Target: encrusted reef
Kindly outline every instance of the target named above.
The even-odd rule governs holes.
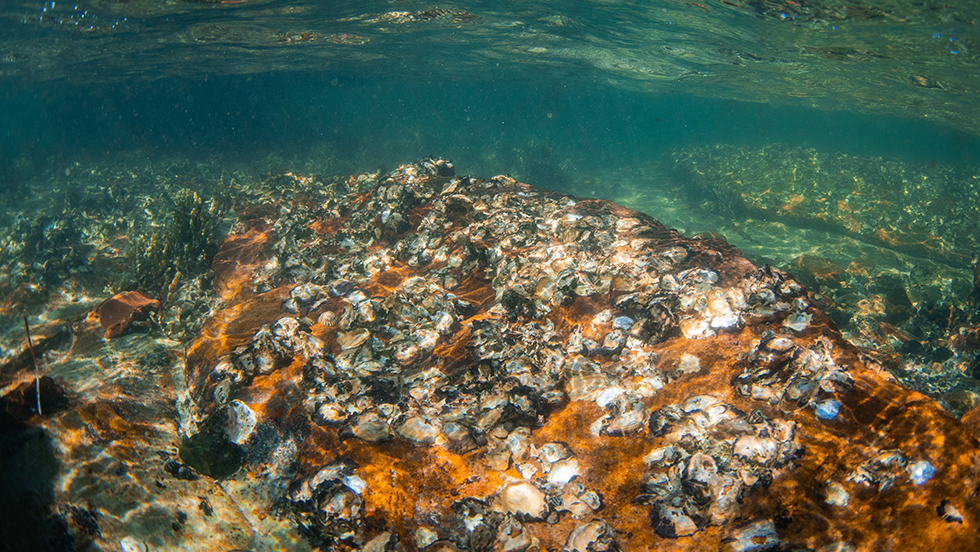
[[[187,392],[178,389],[182,452],[167,465],[178,480],[217,473],[200,458],[213,449],[242,467],[226,484],[256,488],[252,508],[299,528],[311,545],[324,550],[890,550],[977,550],[979,444],[966,428],[924,395],[906,390],[844,340],[802,285],[778,269],[753,266],[724,241],[685,238],[644,215],[611,203],[539,190],[502,175],[488,180],[456,176],[448,160],[429,159],[335,185],[326,197],[309,178],[282,174],[241,218],[214,260],[215,279],[224,307],[215,312],[186,351]]]
[[[975,337],[980,326],[979,297],[969,267],[974,266],[980,230],[976,189],[980,176],[976,169],[823,152],[778,144],[761,147],[710,146],[671,151],[668,159],[689,195],[704,209],[731,213],[731,219],[745,222],[741,243],[747,247],[760,236],[766,237],[752,252],[791,273],[805,285],[816,306],[828,314],[847,339],[890,371],[902,385],[937,399],[948,412],[958,416],[980,404],[978,347]],[[822,237],[796,241],[785,231],[790,226],[802,234],[819,227]]]

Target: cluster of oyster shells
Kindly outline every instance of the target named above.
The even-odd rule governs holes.
[[[292,477],[286,501],[297,522],[323,548],[383,550],[399,544],[422,550],[528,550],[540,545],[541,528],[563,523],[562,541],[566,550],[610,550],[618,547],[615,518],[606,519],[602,479],[569,443],[535,434],[556,413],[576,403],[590,442],[639,441],[650,445],[638,471],[636,503],[649,506],[649,530],[666,539],[689,536],[709,526],[725,526],[724,550],[757,550],[781,544],[771,519],[743,519],[741,501],[793,468],[804,455],[796,433],[799,418],[832,425],[854,384],[847,363],[838,362],[834,342],[810,331],[816,314],[803,287],[789,276],[767,266],[756,269],[725,244],[686,239],[629,210],[527,187],[504,175],[487,181],[455,176],[446,160],[427,159],[379,177],[371,190],[279,211],[271,259],[255,272],[256,285],[280,294],[278,320],[259,327],[251,338],[203,368],[197,398],[227,406],[230,433],[240,445],[265,424],[285,435],[296,430],[277,420],[254,415],[238,397],[264,397],[246,390],[256,380],[289,372],[283,385],[303,398],[300,411],[330,443],[356,441],[386,451],[438,449],[480,465],[478,478],[497,478],[478,495],[453,494],[437,523],[418,517],[408,534],[377,533],[365,515],[372,507],[371,477],[341,456],[320,465],[302,465]],[[682,383],[715,369],[709,348],[671,348],[671,343],[739,339],[748,334],[726,391],[683,395]],[[917,483],[932,476],[929,463],[909,463],[902,458],[855,464],[850,482],[884,487],[901,472]],[[832,480],[826,485],[827,503],[847,503],[847,489]],[[669,405],[660,394],[687,397]]]
[[[296,517],[301,525],[331,539],[346,540],[355,536],[364,523],[364,502],[362,496],[367,483],[356,474],[357,465],[349,462],[337,461],[325,466],[311,477],[298,479],[290,485],[287,496]]]
[[[232,394],[234,388],[250,384],[256,376],[267,375],[298,358],[303,359],[311,369],[324,369],[330,366],[330,357],[324,342],[310,333],[307,325],[295,318],[286,316],[281,318],[272,324],[261,327],[253,336],[247,345],[239,348],[231,355],[221,358],[209,377],[218,384],[213,391],[215,400],[221,404]]]
[[[597,494],[587,490],[577,481],[562,482],[550,479],[536,484],[525,480],[507,481],[487,500],[471,497],[462,498],[453,505],[452,515],[437,526],[423,525],[415,531],[413,544],[420,550],[436,551],[478,549],[496,549],[520,552],[539,545],[539,539],[526,529],[525,523],[555,519],[559,511],[569,511],[575,519],[585,519],[602,506]],[[368,485],[357,473],[358,466],[351,461],[339,460],[328,464],[310,476],[296,479],[290,484],[287,499],[298,522],[314,539],[315,543],[328,546],[338,542],[355,545],[355,538],[365,525],[365,506],[363,496]],[[579,524],[568,534],[565,549],[570,552],[618,550],[612,527],[602,520],[593,519]],[[559,443],[546,443],[533,453],[543,464],[552,461],[554,473],[563,471],[562,463],[571,458],[571,451]],[[391,534],[385,533],[363,545],[363,550],[383,550],[392,540]],[[577,473],[567,478],[576,479]]]
[[[650,411],[649,401],[675,374],[698,370],[696,357],[683,359],[677,366],[662,366],[651,347],[675,334],[695,339],[738,327],[747,318],[808,309],[802,288],[773,269],[761,269],[737,286],[720,286],[718,272],[707,267],[682,268],[692,253],[678,244],[660,246],[662,229],[646,227],[638,218],[579,210],[575,199],[539,191],[520,193],[520,203],[493,191],[517,183],[505,175],[485,182],[451,176],[451,165],[440,159],[400,168],[385,179],[365,203],[347,214],[345,226],[325,244],[337,252],[327,258],[297,253],[283,261],[292,276],[304,275],[280,306],[286,316],[258,330],[249,343],[218,362],[211,374],[215,398],[228,402],[235,389],[301,358],[310,417],[318,424],[336,428],[340,435],[372,442],[399,440],[418,446],[445,446],[460,453],[484,446],[487,466],[498,471],[515,467],[522,477],[500,487],[491,506],[520,522],[544,520],[563,511],[583,520],[601,508],[602,498],[584,486],[574,454],[562,443],[531,444],[531,429],[566,401],[594,401],[604,413],[590,427],[595,436],[624,436],[644,431],[649,421],[662,436],[666,421],[694,427],[699,416],[711,421],[699,427],[695,446],[682,433],[666,436],[670,450],[650,464],[663,463],[678,476],[661,481],[651,474],[646,497],[658,496],[653,515],[674,520],[668,535],[691,534],[685,518],[722,524],[737,516],[737,499],[793,453],[792,428],[780,428],[783,440],[773,440],[774,422],[746,422],[744,414],[704,396],[702,406]],[[350,486],[321,475],[330,465],[299,485],[308,492],[290,496],[302,518],[315,519],[322,532],[343,539],[359,525],[354,518],[339,523],[337,516],[357,513],[357,498]],[[576,301],[616,293],[613,306],[567,327],[557,328],[552,313]],[[381,295],[374,277],[399,265],[439,267],[386,285]],[[494,296],[470,297],[459,293],[473,277],[489,278]],[[700,496],[682,498],[680,478],[705,488]],[[313,323],[334,329],[329,344],[311,334]],[[318,503],[332,504],[339,492],[347,506],[328,515]],[[729,450],[725,459],[699,447],[709,442]],[[454,355],[435,354],[438,347],[455,348],[464,361],[453,367]],[[422,182],[433,175],[447,178],[441,190]],[[707,438],[721,423],[731,440]],[[400,236],[390,248],[373,246],[392,236]],[[325,245],[312,237],[301,251]],[[429,211],[415,209],[429,200],[436,205]],[[473,316],[492,300],[486,316]],[[459,227],[446,221],[460,219],[470,222]],[[536,194],[534,204],[522,200]],[[522,255],[506,254],[517,247]]]
[[[831,420],[837,416],[841,402],[835,398],[837,394],[848,390],[854,385],[846,366],[839,366],[834,360],[832,354],[834,347],[827,339],[819,339],[809,347],[798,346],[790,337],[769,331],[764,333],[756,346],[744,357],[745,371],[736,379],[735,388],[739,394],[778,407],[784,412],[792,412],[812,405],[817,416],[823,419]]]
[[[497,491],[495,504],[501,510],[526,519],[556,521],[560,512],[568,512],[575,519],[584,519],[602,508],[602,499],[598,493],[589,489],[582,483],[584,474],[575,455],[567,444],[559,442],[548,442],[536,448],[533,444],[528,446],[527,437],[531,433],[525,428],[518,428],[498,444],[491,445],[486,454],[490,459],[499,454],[501,444],[507,449],[523,479],[515,479],[504,484]]]
[[[674,537],[691,535],[707,525],[724,525],[739,517],[742,497],[758,486],[767,486],[773,480],[773,472],[787,465],[802,452],[796,437],[796,422],[778,418],[769,420],[757,411],[748,415],[710,395],[696,395],[679,404],[673,404],[660,408],[650,416],[650,431],[663,440],[644,459],[650,469],[636,502],[652,504],[652,515],[655,531],[662,536]]]

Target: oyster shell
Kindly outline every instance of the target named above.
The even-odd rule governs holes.
[[[497,491],[499,507],[505,512],[521,518],[533,520],[544,519],[549,511],[549,505],[544,493],[531,483],[526,481],[512,481],[502,485]]]
[[[578,526],[570,533],[562,551],[573,552],[601,552],[605,551],[616,550],[616,546],[612,527],[607,522],[600,520],[594,520],[594,521]]]

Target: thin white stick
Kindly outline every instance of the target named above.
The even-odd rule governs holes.
[[[37,404],[37,409],[39,416],[43,416],[41,408],[39,380],[39,372],[33,347],[28,322],[27,318],[25,315],[23,318],[25,330],[27,337],[28,344],[31,355],[35,373],[35,381]]]

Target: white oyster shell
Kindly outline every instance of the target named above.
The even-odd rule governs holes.
[[[226,428],[229,439],[233,442],[240,445],[245,443],[253,433],[256,425],[256,417],[254,412],[246,404],[241,401],[236,399],[230,405],[228,413],[228,423]]]
[[[826,490],[826,503],[834,506],[843,507],[847,506],[850,496],[849,494],[840,483],[834,482],[828,482]]]
[[[735,442],[733,449],[733,453],[754,461],[763,464],[774,458],[778,451],[778,443],[772,439],[755,436],[744,436],[738,438]]]
[[[499,504],[502,510],[516,516],[523,516],[533,519],[543,519],[547,513],[548,507],[545,494],[530,482],[524,481],[512,481],[501,486],[499,490]]]

